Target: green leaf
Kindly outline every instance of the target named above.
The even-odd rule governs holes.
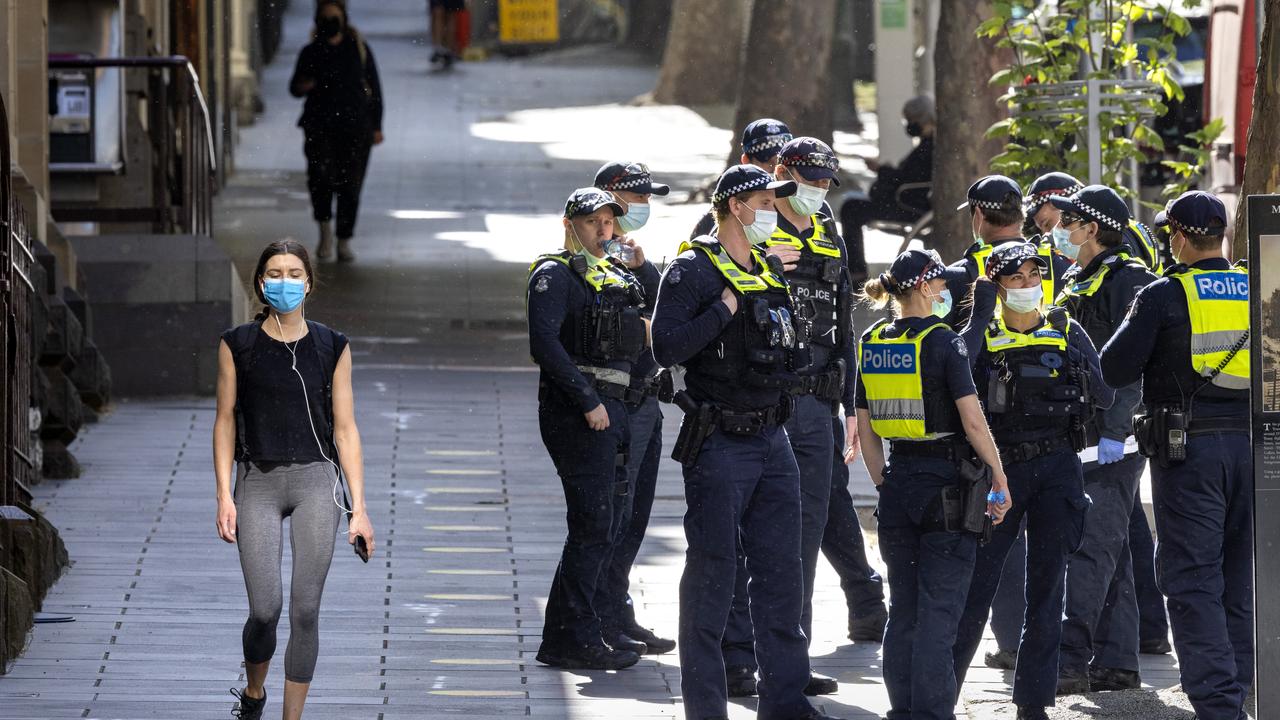
[[[989,18],[981,23],[975,31],[975,35],[979,37],[993,37],[1003,34],[1005,29],[1006,17],[1003,17],[998,14],[994,17]]]
[[[1018,84],[1021,79],[1017,68],[1005,68],[994,73],[988,81],[989,85],[999,86],[1012,85]]]
[[[985,139],[993,139],[1007,137],[1010,135],[1010,131],[1013,121],[1012,119],[1005,119],[991,125],[985,133]]]

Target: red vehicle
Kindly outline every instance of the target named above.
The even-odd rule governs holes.
[[[1208,190],[1233,197],[1237,192],[1242,181],[1247,139],[1251,116],[1259,43],[1258,24],[1261,0],[1213,0],[1211,4],[1208,48],[1204,88],[1204,118],[1222,118],[1226,128],[1215,144],[1215,150],[1205,182]],[[1226,206],[1233,211],[1235,203],[1228,201]]]

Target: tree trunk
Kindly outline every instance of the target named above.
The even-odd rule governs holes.
[[[740,156],[739,140],[741,129],[751,121],[763,117],[772,117],[784,121],[796,136],[810,136],[832,143],[832,101],[829,76],[837,11],[835,0],[768,0],[753,3],[747,34],[747,46],[752,62],[742,67],[733,124],[734,135],[728,164],[736,163]]]
[[[745,26],[751,3],[743,0],[674,0],[669,31],[654,96],[658,103],[684,105],[705,105],[734,102],[745,35]]]
[[[639,50],[649,57],[656,60],[661,58],[670,30],[673,0],[634,0],[627,7],[627,30],[624,42],[628,46]]]
[[[837,21],[832,43],[832,64],[830,69],[833,127],[845,130],[860,132],[863,128],[857,113],[854,85],[855,74],[854,9],[851,2],[840,2],[837,11]]]
[[[935,214],[932,242],[947,262],[956,261],[972,241],[969,214],[953,209],[964,201],[967,188],[979,177],[989,173],[989,160],[1003,149],[1000,141],[982,140],[985,130],[1006,115],[1006,109],[997,101],[1004,89],[991,86],[985,81],[997,71],[1007,66],[1006,52],[1000,50],[989,40],[976,38],[975,29],[993,14],[991,0],[974,0],[970,2],[944,2],[940,5],[934,64],[938,121],[935,138],[932,202]]]
[[[1245,199],[1249,195],[1280,193],[1280,0],[1266,0],[1264,13],[1265,24],[1260,45],[1243,180],[1236,213],[1234,238],[1232,244],[1232,257],[1237,259],[1246,257],[1248,252]]]

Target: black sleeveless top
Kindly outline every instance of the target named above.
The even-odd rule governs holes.
[[[286,344],[274,339],[259,327],[249,349],[238,347],[237,329],[228,330],[223,335],[235,359],[237,379],[237,411],[240,448],[236,460],[253,462],[302,463],[325,461],[316,437],[325,445],[324,453],[336,462],[337,458],[331,451],[329,420],[331,409],[324,406],[332,378],[325,378],[316,344],[314,329],[298,341],[295,349],[301,380],[292,368],[293,358]],[[334,360],[342,355],[350,341],[342,334],[326,328],[320,331],[332,333]]]

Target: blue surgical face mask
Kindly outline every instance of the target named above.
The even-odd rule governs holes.
[[[644,226],[647,222],[650,216],[650,204],[633,202],[628,204],[627,212],[622,216],[617,217],[615,222],[618,227],[624,234],[633,232]]]
[[[945,288],[932,301],[931,311],[933,315],[944,319],[951,311],[953,304],[952,296],[949,289]]]
[[[297,309],[305,299],[306,293],[306,281],[299,279],[268,279],[264,281],[263,294],[269,305],[280,313],[290,313]]]
[[[1080,246],[1072,243],[1070,239],[1074,231],[1068,230],[1060,225],[1053,227],[1051,232],[1055,248],[1063,255],[1074,261],[1078,258],[1080,251]]]

